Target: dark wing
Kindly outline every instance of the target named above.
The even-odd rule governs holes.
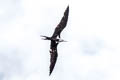
[[[69,11],[69,6],[68,6],[65,11],[64,14],[64,15],[61,20],[60,22],[55,29],[54,34],[53,32],[52,38],[56,38],[58,35],[60,39],[60,34],[62,30],[66,27],[68,19]]]
[[[58,54],[57,51],[57,47],[58,43],[56,41],[52,40],[51,39],[51,43],[50,47],[51,45],[50,50],[51,48],[50,53],[50,71],[49,75],[51,75],[52,72],[56,63]]]

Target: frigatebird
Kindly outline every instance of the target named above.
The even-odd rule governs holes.
[[[45,37],[42,39],[47,40],[51,40],[50,49],[50,57],[51,55],[50,62],[50,70],[49,74],[50,76],[52,72],[56,63],[57,58],[58,54],[57,51],[57,47],[60,42],[66,42],[64,40],[60,39],[60,32],[61,34],[62,30],[66,27],[68,19],[69,11],[69,6],[67,6],[67,7],[62,18],[60,22],[55,29],[54,33],[53,33],[52,37],[42,36],[40,37]],[[57,38],[58,36],[59,38]]]

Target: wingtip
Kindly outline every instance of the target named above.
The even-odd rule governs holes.
[[[68,9],[69,7],[69,3],[67,7]]]
[[[69,10],[69,5],[68,3],[67,10]]]
[[[69,5],[68,5],[64,13],[64,15],[68,16],[69,14]]]
[[[50,69],[49,74],[49,76],[51,76],[53,69]]]
[[[51,76],[51,72],[50,71],[49,76]]]

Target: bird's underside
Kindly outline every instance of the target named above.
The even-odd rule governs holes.
[[[50,40],[51,41],[50,48],[50,70],[49,74],[50,76],[55,66],[57,59],[58,56],[57,47],[59,43],[65,41],[60,39],[60,35],[60,34],[65,27],[66,27],[68,19],[69,11],[69,6],[68,6],[65,11],[64,14],[64,16],[62,18],[60,22],[55,29],[54,33],[53,33],[52,37],[42,36],[40,37],[44,37],[44,40]],[[58,36],[59,38],[57,38]]]

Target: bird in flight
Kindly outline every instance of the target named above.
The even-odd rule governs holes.
[[[66,27],[68,19],[69,11],[69,6],[67,6],[67,7],[62,18],[60,22],[55,29],[55,30],[52,36],[50,37],[44,36],[40,36],[43,37],[43,40],[50,40],[51,41],[50,48],[50,70],[49,74],[50,76],[55,66],[57,59],[58,55],[57,51],[57,47],[60,42],[66,42],[64,40],[60,39],[61,38],[60,35],[63,29]],[[58,36],[59,38],[57,38]]]

